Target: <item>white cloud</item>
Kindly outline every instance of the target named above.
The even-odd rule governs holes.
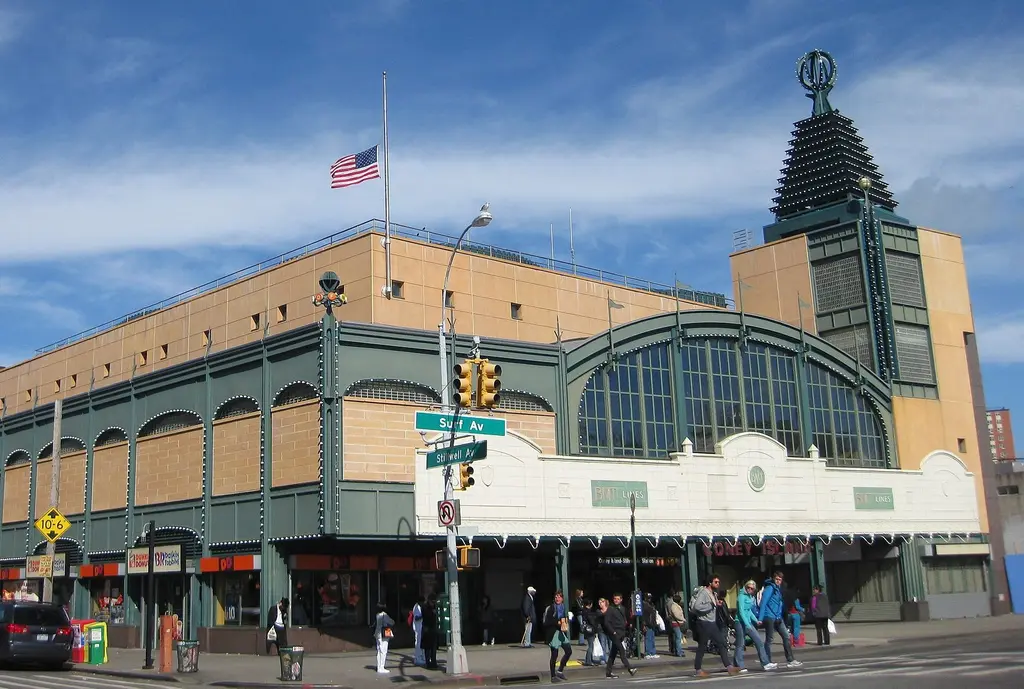
[[[982,361],[986,363],[1009,364],[1024,364],[1024,312],[1018,311],[996,317],[979,319],[977,326],[979,353]]]

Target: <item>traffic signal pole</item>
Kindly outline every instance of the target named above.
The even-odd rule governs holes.
[[[448,646],[446,672],[454,676],[469,673],[468,660],[462,641],[460,591],[459,590],[457,541],[455,527],[447,527],[447,573],[451,622],[451,641]],[[445,500],[454,499],[454,486],[455,476],[454,465],[448,465],[445,469]],[[460,407],[456,405],[452,418],[453,420],[451,432],[450,447],[455,447],[457,419]]]

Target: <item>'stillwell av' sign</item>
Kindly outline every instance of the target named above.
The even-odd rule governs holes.
[[[183,572],[184,564],[180,545],[158,546],[154,550],[154,561],[153,572],[158,573],[174,573]],[[139,574],[148,573],[148,565],[149,551],[148,547],[129,549],[126,570],[128,574]]]

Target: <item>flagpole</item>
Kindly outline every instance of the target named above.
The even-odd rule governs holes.
[[[674,272],[673,277],[673,291],[675,298],[675,323],[678,337],[681,332],[680,313],[679,283],[677,273]]]
[[[800,336],[801,347],[803,348],[805,344],[805,334],[803,314],[804,304],[802,297],[798,291],[797,295],[798,305],[798,312]]]
[[[569,233],[570,253],[573,272],[575,275],[576,269],[574,242],[573,232],[572,211],[570,206],[569,211]]]
[[[551,268],[554,269],[555,255],[554,244],[554,240],[553,223],[551,223],[549,228],[550,242],[550,258]]]
[[[390,171],[387,114],[387,92],[386,71],[382,73],[383,96],[383,145],[384,179],[384,204],[385,238],[384,242],[386,266],[386,283],[384,289],[385,297],[390,300],[392,296],[392,273],[391,250],[390,205]]]
[[[612,309],[612,300],[610,296],[610,291],[606,291],[606,295],[608,315],[608,320],[609,352],[609,356],[614,365],[614,355],[615,357],[614,348],[613,330]]]

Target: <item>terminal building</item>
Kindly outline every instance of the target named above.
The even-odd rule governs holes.
[[[961,240],[903,219],[851,121],[833,109],[818,88],[813,115],[798,124],[764,245],[732,255],[734,298],[657,284],[475,244],[457,251],[447,293],[441,294],[453,238],[394,225],[388,251],[376,220],[42,350],[35,358],[0,370],[0,454],[3,458],[0,573],[6,597],[38,584],[45,541],[32,522],[56,506],[72,524],[57,542],[53,588],[76,617],[108,620],[112,644],[138,647],[144,615],[171,611],[208,652],[260,652],[266,611],[282,596],[292,599],[291,639],[314,652],[368,645],[367,625],[379,600],[400,620],[418,597],[444,587],[432,555],[445,542],[436,507],[443,490],[441,470],[426,468],[425,453],[441,433],[416,427],[416,412],[440,410],[437,324],[444,310],[455,319],[454,363],[469,356],[477,336],[481,355],[502,366],[500,401],[495,410],[470,412],[504,420],[504,435],[488,435],[488,457],[474,463],[476,484],[461,494],[460,541],[481,549],[482,567],[461,573],[467,642],[480,632],[474,612],[484,595],[491,597],[499,640],[519,640],[521,592],[532,584],[542,600],[558,588],[602,595],[633,590],[632,553],[635,544],[640,589],[660,595],[691,588],[713,569],[734,594],[736,583],[780,567],[805,598],[817,583],[827,587],[839,621],[891,621],[1001,614],[1009,609],[996,493]],[[337,273],[348,301],[329,316],[310,300],[324,271]],[[144,600],[145,547],[152,521],[159,565],[155,601]],[[55,401],[61,403],[59,505],[50,505]],[[391,300],[381,293],[390,274]]]

